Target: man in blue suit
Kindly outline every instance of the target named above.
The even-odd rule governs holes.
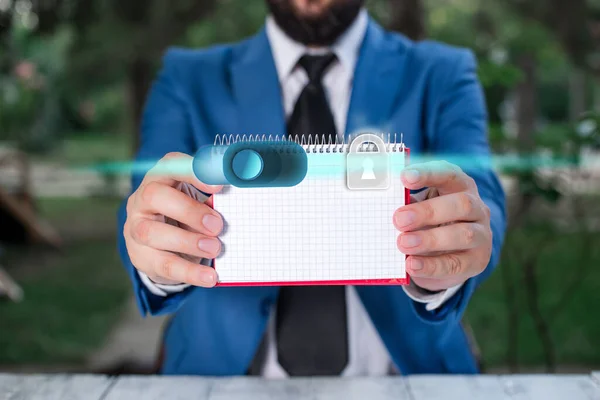
[[[294,376],[305,375],[339,375],[343,376],[430,373],[477,373],[476,364],[460,322],[475,288],[490,275],[498,260],[505,228],[504,194],[496,176],[487,168],[462,169],[442,160],[449,154],[469,157],[489,155],[484,102],[472,52],[428,41],[416,43],[398,34],[386,32],[366,14],[362,0],[267,0],[270,11],[264,30],[240,43],[199,50],[170,49],[165,56],[163,67],[151,90],[142,120],[142,140],[137,160],[157,163],[147,174],[133,175],[133,192],[120,211],[120,250],[143,314],[173,314],[165,333],[163,374]],[[212,144],[216,133],[257,133],[301,135],[328,132],[330,141],[364,129],[402,133],[413,154],[432,153],[441,161],[413,165],[402,174],[403,183],[416,194],[411,205],[400,207],[389,220],[399,229],[398,250],[408,255],[407,270],[412,279],[409,286],[336,286],[212,288],[218,280],[216,272],[200,260],[216,258],[221,248],[218,236],[224,226],[221,216],[205,204],[200,192],[215,193],[221,189],[198,181],[191,172],[191,155],[202,145]],[[190,172],[164,173],[170,159],[190,164]]]

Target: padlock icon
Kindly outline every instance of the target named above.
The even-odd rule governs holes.
[[[389,188],[390,182],[390,162],[385,143],[381,137],[374,134],[367,133],[357,136],[351,143],[346,159],[347,185],[350,190],[366,190],[385,189]]]

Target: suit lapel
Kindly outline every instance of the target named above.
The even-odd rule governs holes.
[[[230,68],[232,92],[237,108],[238,121],[236,134],[251,134],[282,135],[286,133],[284,113],[281,96],[281,91],[277,73],[266,32],[263,28],[261,32],[234,50]]]
[[[370,20],[368,28],[363,41],[355,71],[351,99],[347,118],[346,135],[368,130],[379,132],[388,133],[392,128],[389,120],[400,95],[400,88],[405,66],[405,59],[404,55],[406,46],[403,42],[386,40],[386,32],[374,21]]]
[[[352,93],[347,118],[346,135],[368,129],[388,133],[392,128],[389,120],[394,110],[394,105],[399,100],[401,84],[405,66],[405,42],[386,40],[384,30],[371,19],[363,41],[355,70]],[[230,67],[231,84],[233,97],[236,104],[238,120],[235,134],[251,134],[282,135],[286,133],[285,119],[278,76],[265,29],[234,50]]]

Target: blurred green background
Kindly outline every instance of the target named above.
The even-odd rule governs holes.
[[[187,0],[128,2],[113,0],[0,0],[0,184],[1,240],[0,266],[24,289],[22,301],[0,301],[0,370],[90,369],[96,353],[104,353],[104,364],[123,362],[123,354],[110,355],[119,331],[136,322],[127,276],[120,265],[115,247],[116,208],[127,191],[127,176],[73,169],[105,162],[129,160],[137,147],[139,119],[146,95],[165,49],[171,45],[198,47],[238,40],[259,30],[267,13],[262,0]],[[370,0],[368,10],[383,25],[417,40],[432,39],[470,48],[476,54],[490,118],[489,135],[495,154],[568,159],[572,165],[559,169],[533,165],[499,170],[509,198],[509,228],[499,270],[477,291],[466,314],[487,371],[588,370],[600,367],[600,178],[598,116],[600,109],[600,2],[593,0],[544,0],[491,2],[482,0]],[[14,224],[16,206],[24,207],[25,232]],[[149,342],[140,347],[150,353],[156,343]],[[24,243],[12,243],[17,236],[27,239]]]

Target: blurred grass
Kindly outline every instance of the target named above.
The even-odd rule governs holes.
[[[509,332],[507,300],[507,296],[504,290],[503,273],[500,269],[505,268],[510,280],[515,286],[515,299],[518,309],[517,348],[518,352],[517,361],[520,366],[541,366],[545,363],[543,349],[526,301],[527,291],[523,278],[523,264],[517,259],[513,260],[509,255],[522,253],[524,247],[530,247],[528,251],[541,252],[537,265],[538,295],[541,312],[545,319],[552,320],[549,331],[556,351],[556,360],[559,365],[571,365],[596,367],[600,366],[600,320],[597,308],[600,304],[600,248],[600,232],[592,234],[592,241],[596,244],[589,259],[585,260],[587,266],[585,275],[579,287],[562,307],[561,312],[553,316],[553,312],[566,287],[572,282],[578,272],[583,240],[581,233],[569,233],[561,234],[553,238],[550,244],[542,249],[535,248],[535,242],[531,239],[540,233],[536,229],[524,228],[512,233],[507,239],[503,259],[495,272],[475,293],[468,307],[467,316],[474,330],[486,367],[507,366],[507,353]]]
[[[75,135],[70,135],[65,139],[61,140],[52,150],[45,154],[41,155],[34,155],[33,161],[45,162],[62,163],[71,166],[80,166],[92,164],[100,162],[119,161],[129,160],[131,157],[131,151],[132,135],[120,134],[90,132],[88,133],[79,133]]]
[[[121,199],[110,197],[90,197],[84,198],[67,197],[63,198],[45,198],[38,200],[38,206],[40,214],[56,229],[68,240],[74,236],[74,240],[83,236],[90,236],[94,238],[105,237],[115,238],[116,232],[116,216],[118,208],[121,203]]]
[[[25,294],[25,300],[19,304],[0,302],[0,365],[30,364],[77,364],[83,362],[86,356],[101,345],[119,317],[129,293],[129,281],[120,263],[115,244],[115,213],[119,201],[115,199],[93,199],[44,199],[39,201],[40,212],[64,234],[66,242],[61,253],[35,248],[10,247],[3,263],[23,287]],[[78,232],[87,232],[83,236]]]

